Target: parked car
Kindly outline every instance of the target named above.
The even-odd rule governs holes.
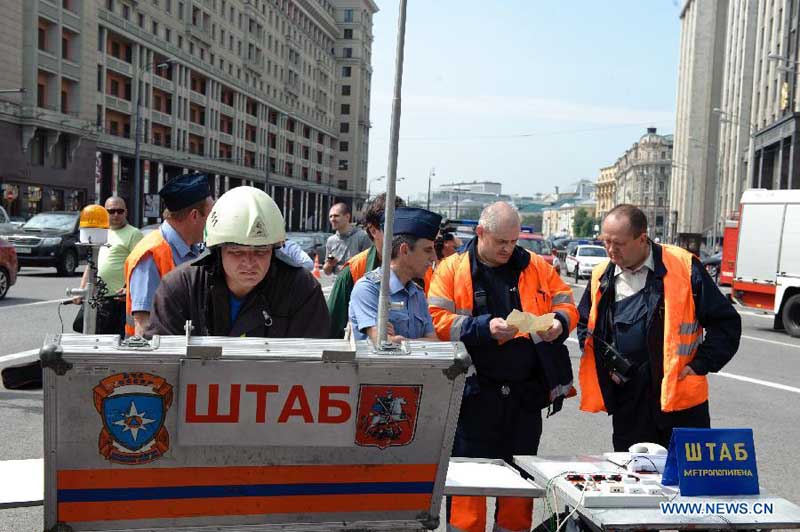
[[[75,245],[79,242],[79,212],[53,211],[38,214],[34,216],[20,228],[5,237],[15,248],[20,266],[48,267],[55,267],[61,275],[73,275],[81,260],[85,259],[87,252],[87,248]]]
[[[550,245],[541,235],[529,233],[520,233],[518,241],[518,245],[541,256],[548,263],[556,268],[556,272],[560,274],[560,264],[556,263],[556,258]]]
[[[7,242],[4,238],[0,238],[0,299],[4,299],[11,286],[15,284],[17,275],[18,264],[16,251],[13,245]]]
[[[594,266],[603,261],[608,259],[608,255],[606,250],[603,246],[595,245],[578,245],[565,257],[565,266],[567,275],[573,275],[576,282],[582,277],[590,277]]]
[[[12,232],[16,229],[10,218],[4,208],[0,205],[0,234],[7,234]]]
[[[712,255],[707,256],[701,260],[702,265],[704,266],[711,277],[717,282],[719,281],[720,267],[722,259],[722,252],[718,252]]]
[[[20,216],[10,216],[10,223],[16,228],[20,228],[25,224],[27,220],[24,217]]]
[[[304,252],[306,252],[312,260],[316,257],[324,257],[326,240],[327,235],[320,233],[313,233],[291,232],[286,235],[288,240],[290,239],[300,245]]]

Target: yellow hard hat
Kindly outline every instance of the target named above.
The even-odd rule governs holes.
[[[216,202],[206,221],[206,246],[211,247],[224,244],[234,244],[250,246],[264,246],[274,244],[286,240],[284,219],[278,207],[271,197],[265,191],[249,186],[241,186],[232,189],[221,196]]]

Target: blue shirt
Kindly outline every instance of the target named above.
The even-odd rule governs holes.
[[[230,311],[229,316],[231,324],[234,324],[243,304],[244,299],[236,298],[233,294],[229,294],[229,299]]]
[[[310,271],[314,269],[314,263],[307,253],[304,252],[300,245],[293,241],[288,239],[286,239],[282,247],[277,249],[276,250],[276,255],[284,262],[293,266],[305,268]]]
[[[161,277],[152,256],[148,255],[140,260],[132,272],[128,289],[131,296],[131,308],[132,312],[142,311],[151,312],[155,293],[161,281]],[[163,237],[170,245],[175,266],[179,265],[196,258],[200,255],[198,245],[189,246],[168,222],[164,220],[159,229]]]
[[[433,333],[434,328],[424,292],[412,281],[403,285],[395,273],[391,270],[389,289],[391,302],[403,302],[405,307],[401,310],[391,310],[389,314],[389,322],[393,325],[395,334],[408,339],[417,339]],[[362,340],[368,338],[364,332],[368,328],[377,326],[378,309],[380,293],[381,267],[367,274],[355,284],[352,293],[349,308],[349,317],[356,340]]]

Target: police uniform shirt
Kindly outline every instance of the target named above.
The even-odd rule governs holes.
[[[652,246],[648,246],[648,255],[646,260],[640,266],[633,270],[621,267],[617,265],[614,272],[615,286],[615,301],[617,302],[639,292],[645,287],[649,270],[654,272],[654,263],[652,250]]]
[[[389,322],[393,325],[395,334],[408,339],[417,339],[433,333],[434,329],[426,298],[423,291],[415,284],[413,280],[403,285],[395,273],[391,270],[389,288],[391,302],[404,302],[403,309],[391,310],[389,314]],[[367,339],[367,335],[363,332],[368,328],[377,326],[379,298],[380,294],[381,268],[377,268],[367,274],[357,282],[353,290],[349,307],[349,319],[352,325],[354,336],[357,340]]]
[[[132,272],[130,281],[131,307],[132,312],[142,311],[147,312],[151,311],[156,290],[160,284],[161,277],[152,256],[148,255],[139,262]],[[198,245],[189,246],[168,222],[164,221],[159,229],[162,235],[171,247],[173,261],[176,267],[181,264],[199,257],[200,253]]]

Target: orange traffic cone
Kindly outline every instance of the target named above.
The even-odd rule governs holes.
[[[314,268],[312,274],[314,278],[319,279],[321,278],[321,274],[320,267],[317,254],[316,256],[315,254],[314,263]]]

